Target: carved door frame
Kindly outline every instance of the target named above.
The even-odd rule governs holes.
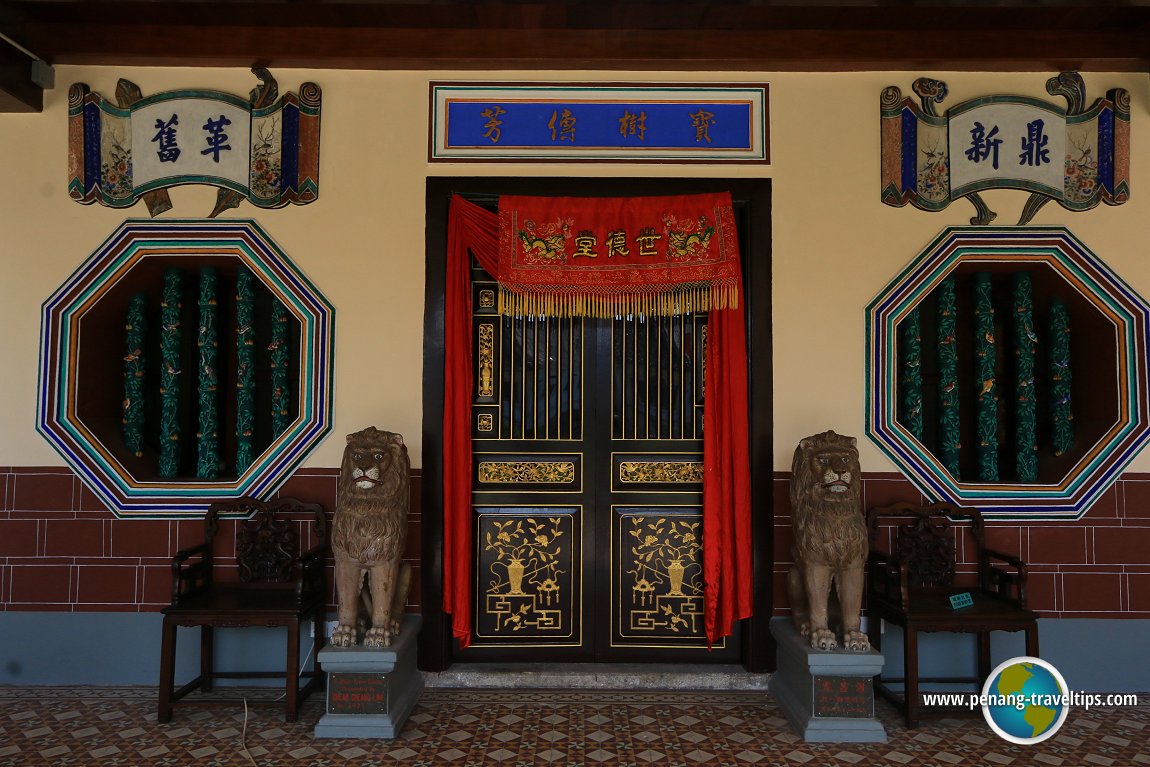
[[[443,421],[444,365],[443,342],[446,227],[450,196],[456,192],[480,203],[508,194],[528,195],[609,196],[707,193],[730,190],[736,215],[746,234],[743,253],[747,329],[751,474],[754,576],[754,615],[741,626],[741,662],[749,671],[762,672],[774,670],[775,646],[768,627],[773,607],[773,411],[771,331],[771,184],[769,179],[528,178],[518,177],[431,177],[426,185],[426,267],[424,344],[423,423],[421,597],[423,624],[419,641],[419,668],[430,671],[442,670],[454,663],[454,646],[449,617],[443,610],[443,459]]]

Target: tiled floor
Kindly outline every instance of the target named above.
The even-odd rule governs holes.
[[[792,733],[768,693],[740,691],[673,692],[537,691],[426,689],[402,734],[396,741],[314,739],[312,730],[323,709],[321,696],[306,702],[299,723],[285,724],[278,709],[250,708],[246,726],[243,708],[178,708],[171,724],[155,723],[155,690],[144,688],[0,688],[0,765],[27,767],[75,765],[149,765],[179,767],[294,765],[321,767],[325,765],[685,765],[888,765],[892,767],[1014,766],[1019,767],[1150,766],[1150,699],[1133,709],[1074,710],[1056,736],[1034,747],[1015,746],[998,739],[980,719],[938,720],[911,732],[902,727],[892,708],[879,704],[889,741],[884,744],[807,745]]]

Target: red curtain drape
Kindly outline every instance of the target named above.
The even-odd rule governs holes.
[[[704,482],[703,541],[704,611],[705,630],[709,645],[719,638],[731,634],[733,622],[750,616],[753,611],[753,571],[749,459],[747,363],[743,290],[740,276],[737,305],[726,309],[713,309],[709,312],[704,387]]]
[[[746,348],[741,278],[734,307],[710,311],[704,389],[704,493],[703,532],[705,628],[709,644],[731,633],[733,622],[750,616],[753,608]],[[472,315],[469,252],[483,268],[498,279],[499,216],[455,195],[450,202],[446,258],[445,313],[444,493],[443,609],[452,615],[452,632],[464,648],[470,643],[472,582],[471,424],[472,372]]]
[[[473,253],[481,265],[493,275],[498,269],[498,217],[456,195],[452,197],[449,213],[445,281],[444,354],[445,358],[444,447],[444,584],[443,609],[452,615],[452,632],[464,648],[470,643],[472,538],[471,515],[471,402],[473,382],[472,369],[472,310],[469,253]]]

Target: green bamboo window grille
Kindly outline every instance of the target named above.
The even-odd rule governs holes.
[[[246,266],[224,259],[218,265],[190,269],[166,267],[155,284],[133,294],[124,319],[122,429],[124,461],[140,476],[213,480],[242,475],[262,451],[291,424],[297,417],[291,360],[300,336],[299,323]],[[259,380],[270,381],[270,385],[259,387]]]
[[[1075,447],[1075,393],[1072,385],[1073,351],[1071,344],[1072,321],[1065,301],[1045,290],[1036,291],[1032,271],[967,271],[950,275],[904,316],[898,327],[898,418],[903,427],[933,453],[955,480],[989,483],[1004,481],[1027,483],[1049,481],[1060,470],[1061,458]]]

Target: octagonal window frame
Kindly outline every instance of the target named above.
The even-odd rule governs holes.
[[[929,244],[866,307],[866,433],[927,498],[980,509],[988,520],[1033,520],[1080,519],[1112,484],[1150,438],[1150,378],[1146,338],[1150,337],[1150,305],[1067,228],[948,227]],[[1050,267],[1094,307],[1108,306],[1116,333],[1117,421],[1097,443],[1085,448],[1076,464],[1056,483],[956,481],[932,452],[899,422],[897,409],[898,325],[948,276],[970,263],[1013,264],[1037,260]],[[1089,342],[1077,337],[1075,346]]]
[[[211,503],[247,496],[269,499],[332,430],[334,383],[334,306],[255,220],[130,219],[121,224],[42,304],[36,428],[113,514],[121,518],[180,518],[202,516]],[[298,405],[297,417],[258,454],[247,469],[234,478],[210,480],[136,477],[76,414],[76,387],[80,376],[72,376],[81,339],[81,319],[134,268],[148,258],[186,262],[193,269],[206,258],[235,258],[280,302],[299,325],[299,344],[289,362],[298,372],[292,401]]]

